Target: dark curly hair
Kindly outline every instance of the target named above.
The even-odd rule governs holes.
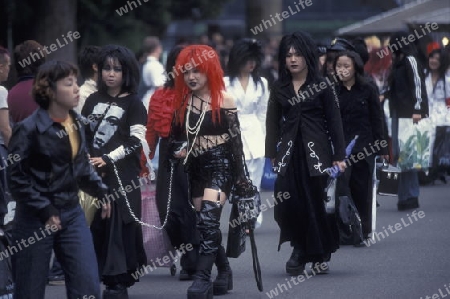
[[[42,108],[46,110],[49,108],[50,103],[55,97],[57,85],[57,81],[62,79],[71,75],[78,76],[78,71],[77,67],[73,64],[68,62],[55,60],[50,60],[52,61],[47,62],[40,66],[40,67],[33,83],[32,91],[32,95],[38,105]]]
[[[253,60],[257,63],[251,75],[255,83],[255,87],[257,88],[257,84],[262,82],[261,78],[259,74],[259,70],[261,66],[263,58],[263,54],[262,47],[261,43],[255,39],[243,38],[234,43],[234,44],[230,51],[227,67],[228,74],[230,78],[230,83],[234,79],[240,75],[240,70],[248,61]]]
[[[98,68],[99,72],[98,79],[97,83],[99,92],[103,94],[107,94],[107,85],[103,82],[102,73],[103,68],[107,62],[108,59],[115,59],[119,62],[122,67],[122,82],[121,93],[127,92],[128,93],[133,94],[137,93],[137,89],[139,84],[140,76],[138,63],[134,54],[131,50],[125,47],[117,45],[107,45],[102,48],[99,54],[98,61]]]

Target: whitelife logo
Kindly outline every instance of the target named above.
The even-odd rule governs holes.
[[[408,45],[413,42],[417,39],[417,40],[425,36],[433,30],[437,30],[439,27],[437,23],[433,22],[434,23],[427,22],[424,29],[422,25],[420,25],[421,30],[424,35],[420,35],[416,28],[414,31],[414,34],[410,34],[407,36],[403,36],[399,41],[397,37],[396,44],[394,40],[390,42],[389,46],[381,50],[376,53],[380,58],[387,56],[391,53],[397,51],[403,47],[403,45]],[[427,31],[424,30],[426,29]]]
[[[21,61],[18,62],[21,67],[24,68],[29,65],[31,64],[31,59],[34,62],[45,57],[45,54],[43,54],[43,50],[48,55],[67,45],[69,43],[68,39],[72,42],[75,40],[80,38],[80,32],[76,31],[72,33],[72,30],[67,33],[67,40],[65,35],[61,35],[65,43],[64,44],[60,42],[59,38],[56,39],[56,43],[54,43],[49,46],[43,46],[43,49],[39,48],[37,48],[38,52],[36,53],[37,52],[30,53],[30,55],[26,58]]]
[[[261,24],[250,29],[253,34],[256,35],[259,33],[263,32],[264,29],[268,29],[268,27],[272,27],[272,26],[277,24],[277,22],[275,18],[280,22],[299,12],[306,7],[308,7],[312,5],[312,0],[299,0],[298,3],[294,1],[295,10],[289,5],[288,7],[289,11],[284,11],[280,14],[281,13],[276,13],[274,19],[273,15],[270,15],[270,20],[264,20],[266,19],[261,20]]]
[[[134,1],[127,1],[127,5],[125,5],[121,7],[118,9],[116,9],[116,13],[120,16],[121,16],[128,13],[129,12],[128,8],[129,8],[131,12],[135,7],[136,9],[137,7],[142,5],[141,1],[145,3],[150,1],[148,0],[138,0]],[[134,5],[134,7],[133,9],[132,5]],[[138,3],[138,4],[136,3],[137,1]]]

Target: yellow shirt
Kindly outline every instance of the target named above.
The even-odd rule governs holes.
[[[73,119],[71,115],[69,115],[69,117],[65,120],[61,122],[61,125],[63,125],[68,135],[72,151],[72,159],[74,159],[78,152],[80,145],[80,139],[77,125],[75,124]]]

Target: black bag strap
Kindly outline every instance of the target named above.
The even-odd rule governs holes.
[[[263,286],[261,273],[261,269],[258,257],[257,249],[254,235],[254,231],[253,229],[249,229],[249,234],[251,246],[252,253],[253,269],[257,286],[259,291],[262,292],[263,290]]]

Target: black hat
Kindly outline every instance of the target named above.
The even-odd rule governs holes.
[[[348,41],[346,39],[340,38],[336,38],[331,42],[331,46],[329,47],[328,47],[327,51],[346,51],[344,50],[351,51],[355,51],[355,49],[353,45]]]

